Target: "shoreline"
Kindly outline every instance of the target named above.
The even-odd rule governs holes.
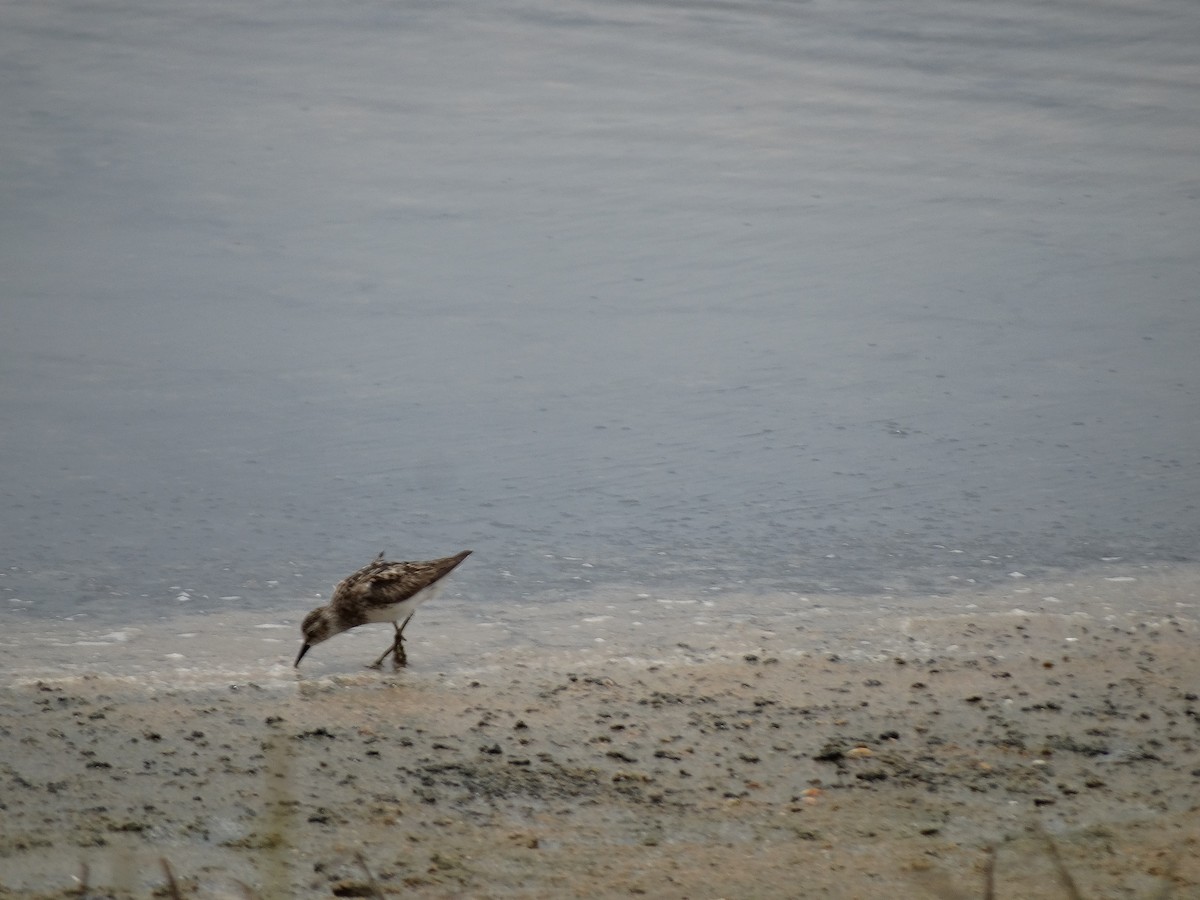
[[[508,666],[513,658],[554,667],[614,658],[663,662],[701,662],[754,652],[765,635],[786,656],[832,652],[862,660],[913,649],[904,629],[927,630],[929,651],[940,651],[936,622],[1025,613],[1056,621],[1055,632],[1069,637],[1072,623],[1113,621],[1135,625],[1174,617],[1200,618],[1200,564],[1131,565],[1110,563],[1044,580],[1013,572],[1003,587],[964,585],[952,594],[923,595],[887,594],[860,596],[705,589],[646,593],[640,586],[613,586],[550,602],[523,596],[504,603],[477,604],[453,589],[435,604],[423,605],[407,636],[415,670],[457,673]],[[369,626],[349,631],[313,651],[298,672],[292,666],[299,643],[299,622],[316,601],[309,598],[263,608],[239,606],[199,611],[170,606],[154,619],[9,617],[0,640],[0,684],[92,677],[161,688],[214,687],[243,682],[278,688],[296,683],[296,679],[352,673],[390,643],[390,628]]]
[[[262,894],[445,897],[795,897],[872,897],[980,897],[991,849],[1000,896],[1067,897],[1051,857],[1056,850],[1084,896],[1189,896],[1200,889],[1200,663],[1196,617],[1074,611],[1068,614],[1016,611],[883,619],[859,643],[813,632],[804,648],[790,631],[753,624],[718,645],[673,647],[656,659],[596,654],[509,653],[443,672],[410,650],[415,666],[397,673],[313,671],[287,683],[228,682],[177,690],[103,675],[11,679],[0,696],[6,798],[0,840],[0,896],[66,897],[86,869],[91,887],[142,898],[165,883],[158,859],[167,858],[185,897],[245,896],[239,882]],[[1160,594],[1161,609],[1190,606],[1196,594]]]

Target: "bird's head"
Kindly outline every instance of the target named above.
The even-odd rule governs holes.
[[[297,668],[301,660],[310,648],[330,638],[336,633],[326,607],[320,607],[313,610],[306,616],[301,625],[303,643],[293,666]]]

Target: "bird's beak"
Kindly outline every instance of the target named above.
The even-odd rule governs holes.
[[[295,661],[294,667],[298,667],[302,659],[310,648],[311,644],[305,642],[301,648]]]

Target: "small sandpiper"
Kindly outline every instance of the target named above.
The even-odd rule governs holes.
[[[403,631],[418,605],[438,594],[444,586],[444,578],[471,554],[470,549],[453,556],[423,562],[398,562],[385,560],[382,551],[376,559],[337,584],[328,605],[316,608],[307,615],[301,624],[303,643],[294,664],[296,668],[310,648],[346,630],[368,623],[392,622],[395,629],[393,644],[369,668],[380,668],[387,656],[392,654],[394,667],[406,666],[406,655],[403,646]]]

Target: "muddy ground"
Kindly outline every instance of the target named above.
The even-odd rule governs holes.
[[[896,622],[910,650],[867,658],[794,651],[786,634],[762,632],[756,648],[733,655],[680,645],[657,661],[613,658],[564,666],[527,656],[465,675],[420,670],[299,676],[289,685],[234,684],[186,691],[154,690],[103,676],[15,681],[0,694],[0,897],[169,896],[160,858],[168,861],[183,896],[295,896],[795,898],[982,897],[992,850],[997,897],[1069,897],[1055,854],[1084,897],[1200,897],[1200,657],[1194,620],[1169,616],[1150,622],[1017,613]]]

